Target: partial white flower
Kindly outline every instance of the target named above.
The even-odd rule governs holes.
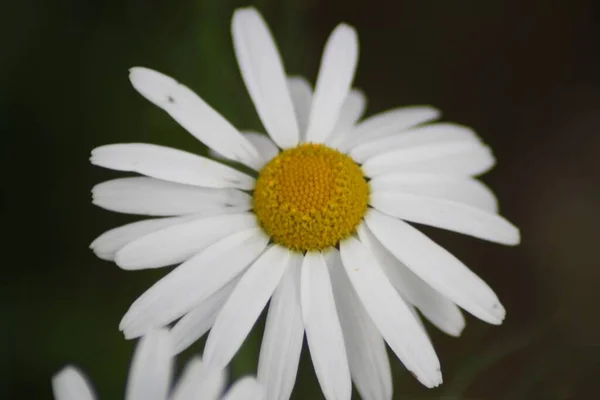
[[[519,230],[499,214],[495,194],[476,178],[495,164],[491,151],[470,128],[450,123],[433,123],[440,113],[429,105],[398,108],[363,119],[367,98],[351,85],[359,56],[356,30],[344,23],[335,28],[326,44],[315,89],[302,77],[287,77],[272,36],[259,13],[253,7],[236,10],[232,23],[234,47],[241,73],[268,136],[251,132],[241,133],[188,88],[161,73],[144,68],[131,68],[132,85],[222,158],[249,166],[259,174],[251,176],[229,166],[181,151],[147,144],[119,144],[100,147],[92,152],[92,164],[146,176],[108,181],[93,188],[94,204],[113,211],[163,217],[130,224],[105,233],[91,244],[100,257],[114,261],[123,269],[148,269],[180,264],[135,301],[119,325],[127,338],[139,337],[153,327],[170,325],[176,353],[183,350],[210,330],[204,351],[204,362],[211,368],[222,369],[230,362],[270,299],[257,376],[266,389],[266,399],[288,399],[294,387],[304,332],[318,380],[327,399],[350,399],[352,380],[364,399],[391,399],[392,383],[385,343],[422,384],[433,388],[442,382],[439,361],[415,309],[445,333],[458,337],[466,324],[458,306],[486,322],[500,325],[506,313],[492,289],[456,258],[407,222],[430,225],[510,246],[520,242]]]
[[[149,331],[140,341],[133,357],[126,389],[125,400],[211,400],[215,399],[240,400],[262,400],[264,395],[262,389],[254,378],[246,377],[235,383],[225,396],[221,397],[226,385],[225,370],[209,370],[199,357],[194,358],[186,366],[178,383],[171,389],[171,383],[173,352],[172,343],[167,329]],[[91,386],[81,371],[73,366],[67,366],[53,377],[52,382],[53,391],[55,400],[94,400],[96,397]]]

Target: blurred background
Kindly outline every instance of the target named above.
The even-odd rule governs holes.
[[[498,193],[502,213],[522,229],[523,243],[511,248],[433,229],[424,229],[494,287],[509,313],[502,327],[492,327],[467,315],[468,324],[461,338],[453,339],[428,326],[442,364],[445,384],[431,391],[420,386],[392,356],[396,399],[593,399],[600,370],[600,270],[598,263],[600,212],[600,114],[599,3],[592,0],[460,0],[438,1],[410,0],[264,0],[253,2],[264,15],[276,36],[288,72],[315,79],[322,47],[330,31],[342,20],[355,26],[360,34],[361,56],[355,84],[369,95],[368,115],[400,105],[430,104],[444,110],[444,119],[472,126],[494,150],[499,164],[482,179]],[[128,80],[128,67],[139,65],[162,71],[188,85],[240,129],[262,129],[235,65],[228,24],[234,8],[253,3],[231,0],[61,0],[51,1],[19,0],[0,5],[0,127],[3,138],[3,253],[0,304],[3,326],[0,330],[0,398],[51,399],[50,377],[69,362],[85,370],[103,400],[122,398],[134,341],[125,341],[116,326],[132,301],[163,274],[165,270],[127,272],[95,257],[87,246],[101,232],[136,219],[91,206],[90,189],[96,183],[122,175],[91,166],[88,161],[91,148],[113,142],[148,142],[204,153],[206,149],[165,114],[133,91]],[[254,372],[264,321],[264,315],[231,365],[232,378]],[[305,347],[293,399],[322,399]],[[200,341],[178,359],[178,365],[203,349]]]

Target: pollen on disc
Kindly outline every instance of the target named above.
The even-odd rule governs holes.
[[[348,156],[321,144],[306,143],[284,151],[268,163],[260,172],[253,195],[254,211],[262,228],[271,236],[274,242],[296,251],[320,250],[336,245],[355,231],[367,209],[369,194],[369,187],[359,166]]]

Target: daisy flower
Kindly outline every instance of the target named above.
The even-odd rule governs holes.
[[[436,109],[426,106],[398,108],[362,120],[366,99],[361,91],[351,88],[359,54],[356,30],[344,23],[336,27],[326,42],[314,91],[304,78],[287,77],[270,31],[256,9],[246,8],[234,12],[232,23],[233,44],[242,77],[267,134],[241,133],[186,86],[158,72],[144,68],[131,68],[130,78],[134,88],[220,156],[257,171],[254,177],[213,160],[173,149],[147,144],[115,144],[94,149],[91,160],[94,165],[145,175],[108,181],[93,188],[93,203],[108,210],[159,217],[119,227],[100,236],[90,247],[102,258],[115,261],[122,269],[137,270],[180,264],[135,301],[119,325],[128,339],[140,336],[152,327],[173,324],[171,335],[179,352],[210,330],[202,358],[209,367],[218,369],[228,365],[270,299],[258,367],[258,379],[265,388],[267,399],[288,399],[294,385],[304,333],[319,382],[326,399],[350,399],[352,380],[364,399],[391,399],[392,383],[385,343],[422,384],[433,388],[442,382],[439,360],[415,310],[447,334],[458,336],[466,323],[458,307],[491,324],[500,324],[506,314],[495,293],[460,261],[407,222],[433,226],[512,246],[520,242],[519,230],[499,215],[494,194],[474,177],[494,166],[493,154],[469,128],[451,123],[430,123],[440,116]]]
[[[170,384],[172,371],[173,351],[170,335],[166,329],[152,330],[141,339],[136,349],[132,362],[126,389],[125,400],[216,400],[222,398],[228,400],[263,400],[263,394],[262,390],[254,378],[247,377],[237,381],[224,397],[220,397],[226,384],[225,371],[207,369],[199,357],[189,362],[184,370],[181,378],[171,391]],[[53,377],[52,386],[55,400],[94,400],[96,397],[92,388],[83,374],[76,368],[72,366],[67,366]]]

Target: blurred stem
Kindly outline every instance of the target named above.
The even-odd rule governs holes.
[[[446,388],[445,394],[454,398],[462,398],[471,385],[475,382],[479,374],[501,360],[515,352],[524,348],[549,331],[550,326],[554,324],[554,319],[549,323],[545,323],[527,328],[517,332],[498,344],[471,360],[451,381]]]
[[[557,357],[555,353],[547,351],[540,357],[536,359],[528,366],[527,370],[523,372],[522,377],[506,394],[505,398],[517,400],[521,399],[525,400],[530,398],[529,393],[534,389],[537,384],[541,383],[546,376],[559,367],[564,364],[564,357]]]

